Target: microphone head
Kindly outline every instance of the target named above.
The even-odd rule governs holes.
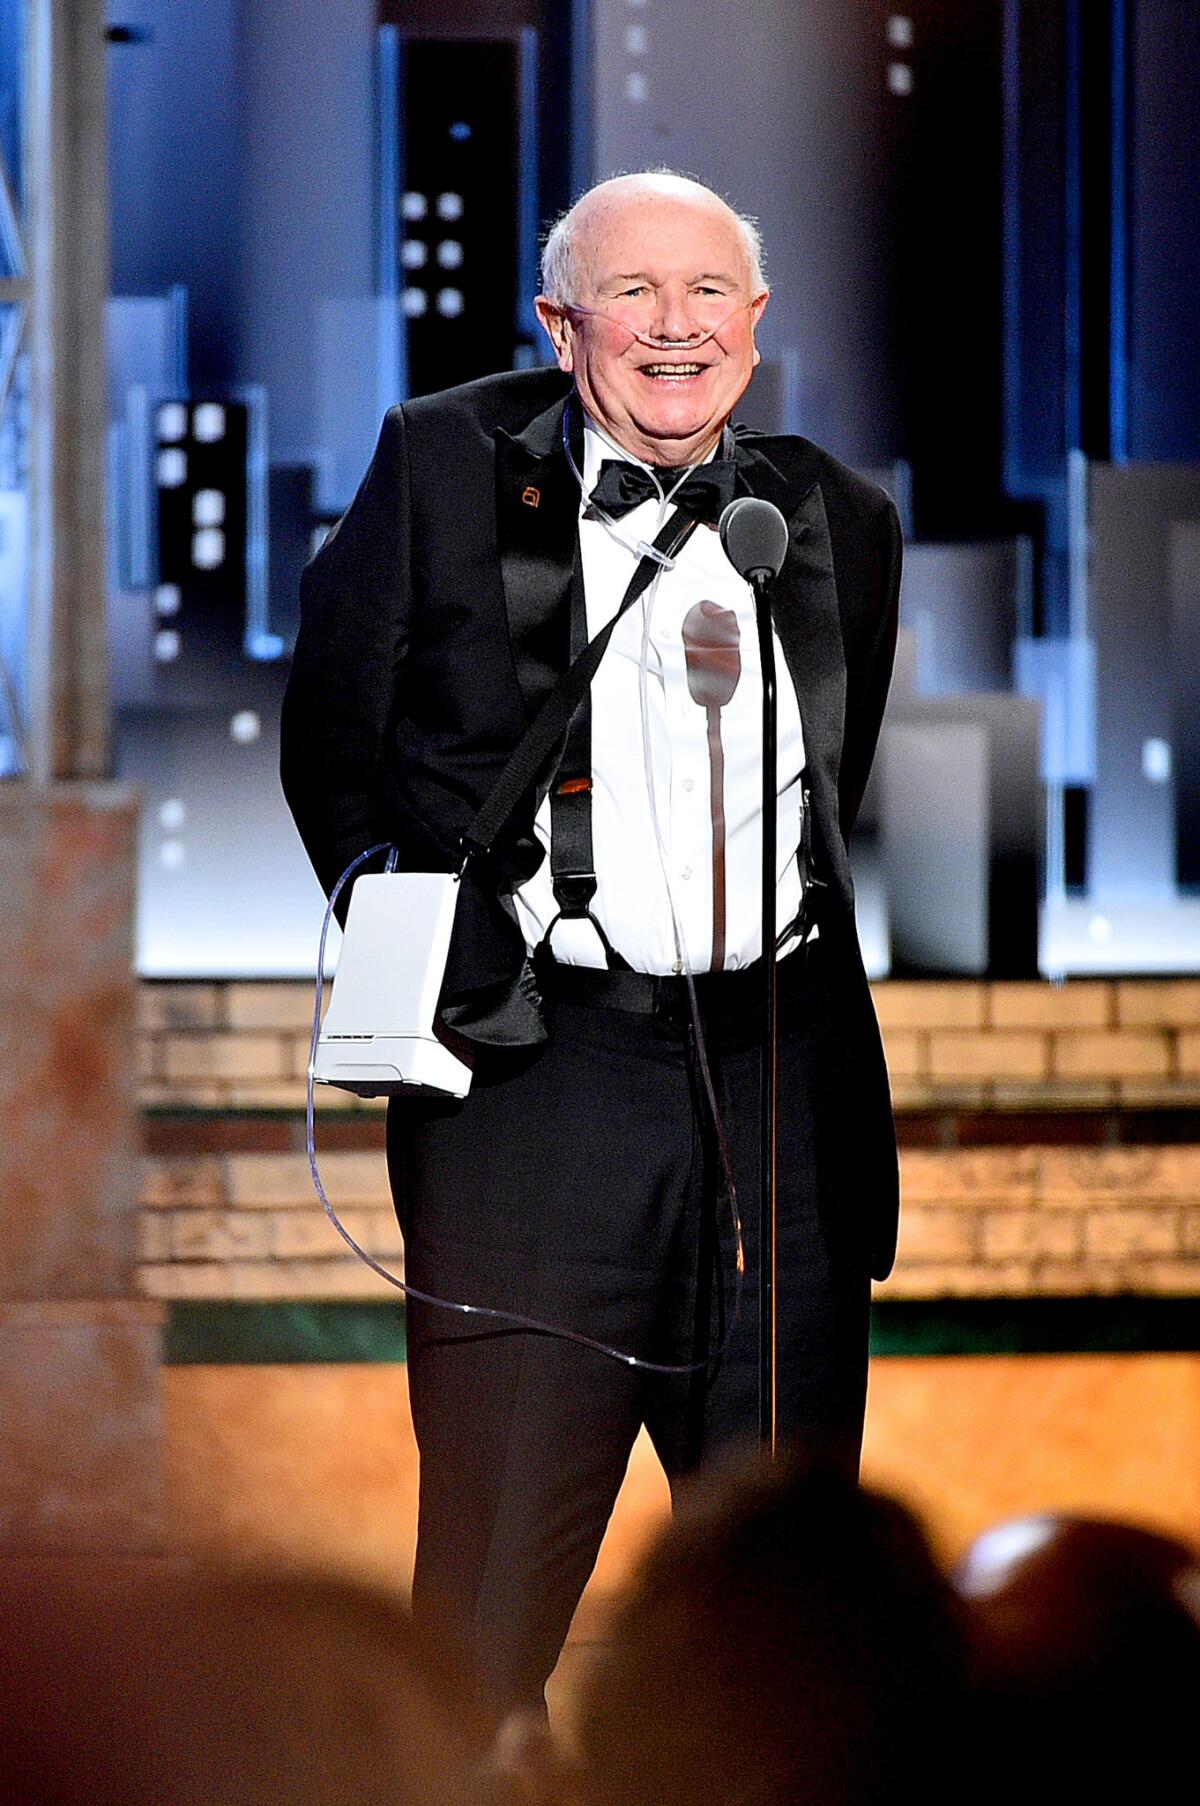
[[[721,542],[727,556],[739,575],[751,580],[777,576],[785,560],[788,544],[787,524],[780,510],[768,501],[753,497],[740,497],[729,503],[721,514],[718,525]]]

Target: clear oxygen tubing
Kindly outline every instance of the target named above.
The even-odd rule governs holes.
[[[739,313],[752,307],[759,297],[755,296],[749,301],[736,303],[712,326],[682,340],[655,338],[604,308],[589,307],[577,302],[555,303],[566,315],[577,314],[600,319],[628,333],[630,337],[651,350],[687,350],[698,349],[711,340]],[[629,453],[617,447],[621,458],[629,461]]]
[[[681,1364],[656,1362],[619,1349],[585,1333],[519,1312],[446,1299],[422,1290],[401,1279],[362,1247],[340,1220],[322,1182],[315,1143],[314,1070],[320,1032],[327,940],[337,901],[346,884],[368,860],[384,852],[387,856],[385,870],[396,870],[397,848],[384,841],[365,850],[351,862],[332,889],[325,911],[318,950],[315,1001],[306,1087],[306,1145],[313,1185],[330,1224],[355,1255],[378,1276],[407,1298],[478,1321],[542,1334],[586,1348],[629,1369],[667,1376],[685,1376],[707,1370],[721,1358],[736,1327],[741,1301],[741,1275],[744,1264],[740,1222],[733,1207],[738,1240],[738,1279],[734,1310],[718,1348],[702,1360]],[[723,1129],[719,1129],[723,1159],[732,1200],[733,1193]],[[715,1110],[711,1084],[706,1069],[706,1091]]]

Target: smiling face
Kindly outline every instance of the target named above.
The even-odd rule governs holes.
[[[567,302],[538,297],[537,312],[553,343],[559,367],[573,375],[583,406],[615,442],[646,463],[677,466],[702,460],[713,447],[760,359],[753,333],[767,301],[766,289],[754,283],[744,237],[732,212],[714,195],[695,184],[651,178],[626,178],[604,184],[581,203],[572,227],[573,294]]]

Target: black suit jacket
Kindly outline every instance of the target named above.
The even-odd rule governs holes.
[[[315,869],[327,892],[355,855],[381,839],[397,843],[405,869],[456,869],[459,842],[535,711],[569,663],[570,587],[581,582],[577,527],[579,491],[560,444],[570,380],[554,369],[504,374],[414,401],[388,412],[374,458],[352,505],[303,575],[300,628],[282,715],[281,768],[284,791]],[[895,1146],[881,1045],[853,926],[853,894],[846,843],[862,797],[882,718],[895,644],[901,537],[887,496],[805,439],[763,436],[735,427],[738,493],[761,495],[781,508],[790,527],[788,556],[774,590],[775,623],[798,698],[804,728],[819,870],[827,885],[820,920],[845,1004],[843,1040],[857,1112],[852,1188],[866,1188],[874,1271],[887,1271],[894,1246],[897,1192]],[[510,894],[543,857],[531,827],[539,796],[532,794],[486,863],[473,860],[462,883],[441,1006],[444,1025],[480,1050],[518,1050],[545,1038],[542,1010]]]

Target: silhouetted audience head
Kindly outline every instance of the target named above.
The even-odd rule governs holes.
[[[978,1732],[989,1799],[1054,1798],[1153,1800],[1171,1798],[1181,1771],[1195,1768],[1195,1721],[1200,1707],[1200,1558],[1182,1543],[1135,1527],[1083,1518],[1043,1515],[1003,1523],[976,1539],[953,1576],[965,1604],[978,1705]]]
[[[474,1780],[495,1732],[495,1720],[459,1658],[420,1642],[404,1611],[374,1594],[330,1581],[157,1575],[73,1584],[44,1572],[4,1583],[0,1616],[0,1765],[4,1799],[16,1806],[359,1806],[454,1806],[475,1801]]]
[[[954,1775],[951,1755],[963,1669],[955,1603],[913,1518],[900,1505],[796,1459],[765,1465],[757,1458],[691,1499],[650,1553],[585,1686],[578,1721],[593,1806],[797,1806],[834,1806],[941,1798]]]

